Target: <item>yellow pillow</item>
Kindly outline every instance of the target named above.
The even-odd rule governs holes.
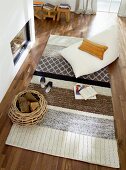
[[[79,48],[79,49],[88,53],[99,58],[99,59],[103,60],[103,58],[104,52],[109,48],[107,46],[101,45],[86,39],[85,39]]]

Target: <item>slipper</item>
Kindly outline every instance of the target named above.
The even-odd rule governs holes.
[[[46,85],[45,88],[46,88],[45,92],[47,93],[50,92],[51,88],[52,88],[53,84],[50,80]]]
[[[45,86],[45,77],[42,76],[40,80],[41,89],[42,88],[46,87]]]

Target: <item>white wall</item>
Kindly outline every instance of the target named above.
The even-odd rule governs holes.
[[[16,0],[10,1],[12,0],[8,0],[4,1],[1,1],[0,4],[0,101],[1,101],[9,87],[14,78],[22,64],[26,57],[28,53],[28,52],[32,45],[35,39],[34,28],[34,24],[33,5],[33,0]],[[14,67],[12,52],[11,53],[10,43],[11,41],[15,36],[22,28],[27,22],[29,19],[30,21],[31,41],[31,43],[29,47],[26,51],[21,57],[16,65]]]
[[[126,0],[121,0],[120,7],[119,6],[118,16],[125,17],[126,17]]]

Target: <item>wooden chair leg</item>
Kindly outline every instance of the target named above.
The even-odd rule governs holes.
[[[70,12],[68,12],[67,15],[67,22],[71,21],[70,20]]]
[[[66,22],[69,22],[68,13],[69,12],[65,12],[66,20]]]
[[[53,21],[55,21],[55,15],[53,18]]]
[[[60,12],[58,12],[57,17],[57,21],[59,21],[60,16]]]

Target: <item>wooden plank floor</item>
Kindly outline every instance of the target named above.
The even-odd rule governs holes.
[[[112,23],[116,23],[119,28],[119,40],[120,56],[119,60],[109,66],[109,68],[111,75],[111,82],[112,88],[114,113],[115,121],[116,132],[118,139],[118,143],[120,162],[120,170],[126,170],[126,49],[126,18],[118,18],[115,14],[109,13],[110,14],[101,12],[94,16],[87,16],[71,14],[71,21],[68,25],[63,17],[60,22],[53,21],[49,19],[44,21],[37,20],[35,21],[36,35],[36,42],[33,48],[29,54],[25,61],[11,85],[3,100],[0,105],[0,169],[3,170],[65,170],[114,170],[116,169],[99,166],[72,160],[61,158],[29,151],[18,148],[4,145],[12,124],[7,116],[7,113],[11,102],[15,94],[27,87],[32,77],[33,73],[46,44],[48,38],[50,34],[65,35],[79,37],[85,37],[93,35],[99,31],[107,27]]]

